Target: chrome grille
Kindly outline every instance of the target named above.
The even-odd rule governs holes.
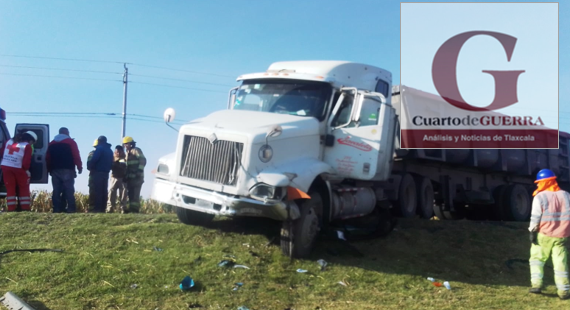
[[[239,167],[243,149],[243,143],[221,140],[216,140],[213,144],[206,138],[186,135],[184,140],[180,176],[218,183],[226,185],[234,185],[236,184]]]

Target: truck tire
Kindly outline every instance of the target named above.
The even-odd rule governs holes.
[[[416,179],[417,191],[417,211],[421,218],[429,219],[433,216],[434,210],[434,191],[433,186],[430,179],[423,177],[419,177]]]
[[[209,224],[215,216],[214,214],[204,213],[179,207],[177,206],[176,211],[179,221],[185,224],[190,225],[199,225],[201,226]]]
[[[394,204],[396,206],[395,210],[398,215],[405,218],[412,218],[416,216],[417,204],[417,195],[416,184],[413,177],[409,174],[405,174],[402,178],[399,185],[398,197],[398,201],[395,201]]]
[[[284,255],[294,258],[303,258],[308,256],[312,251],[315,245],[321,227],[323,207],[323,201],[319,192],[312,191],[308,193],[311,199],[299,200],[299,206],[301,215],[299,219],[288,221],[283,221],[281,232],[281,248]]]
[[[531,211],[531,200],[527,191],[522,185],[518,184],[511,184],[506,187],[503,199],[504,205],[503,203],[504,211],[506,218],[504,219],[511,221],[526,221],[529,219]]]

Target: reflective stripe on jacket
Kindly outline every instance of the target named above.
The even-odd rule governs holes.
[[[548,191],[541,192],[533,198],[530,227],[531,232],[536,227],[538,227],[538,231],[543,234],[550,237],[563,238],[570,237],[570,194],[565,191],[561,190],[556,192]]]
[[[127,180],[144,180],[144,168],[146,165],[146,159],[141,149],[136,147],[127,152],[127,177],[126,175]]]

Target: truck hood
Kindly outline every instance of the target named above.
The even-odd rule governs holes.
[[[182,132],[199,130],[204,132],[225,133],[239,133],[249,136],[253,143],[265,141],[265,135],[277,126],[281,126],[283,133],[277,137],[269,138],[274,141],[294,137],[312,135],[318,135],[319,131],[319,123],[316,118],[264,112],[233,110],[225,110],[215,112],[203,118],[191,122],[181,128]]]

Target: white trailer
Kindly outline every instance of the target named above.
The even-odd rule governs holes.
[[[444,218],[457,218],[465,206],[496,204],[498,200],[509,201],[505,217],[525,221],[530,211],[531,170],[540,167],[542,163],[527,163],[526,173],[512,173],[512,168],[493,170],[502,158],[500,153],[447,152],[443,150],[408,151],[399,149],[399,115],[400,92],[397,86],[393,96],[391,72],[369,65],[339,61],[297,61],[273,63],[265,72],[239,76],[242,85],[231,90],[227,110],[219,111],[180,127],[176,152],[159,159],[152,197],[161,202],[175,206],[181,223],[195,225],[205,224],[217,215],[266,217],[282,221],[281,243],[284,254],[302,258],[310,253],[320,230],[333,220],[353,218],[369,214],[378,208],[394,207],[399,214],[406,217],[419,215],[428,219],[434,212]],[[550,155],[568,163],[568,157],[558,152]],[[298,197],[299,192],[308,194],[310,199]],[[560,167],[568,177],[567,167]]]

